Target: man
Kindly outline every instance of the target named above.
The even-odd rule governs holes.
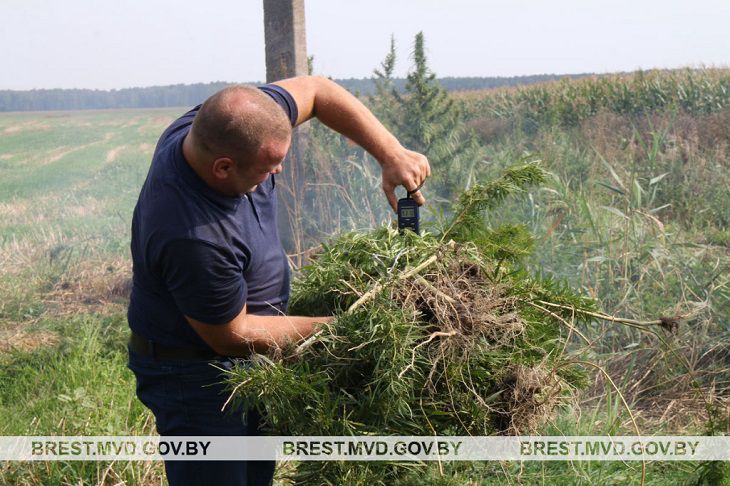
[[[282,163],[291,143],[291,129],[313,117],[362,146],[382,164],[383,189],[392,208],[396,207],[395,187],[402,184],[408,191],[417,189],[431,173],[425,156],[403,148],[362,103],[338,85],[322,77],[305,76],[284,80],[257,88],[238,86],[225,88],[174,122],[161,136],[133,216],[131,246],[134,268],[134,281],[128,314],[131,331],[129,365],[137,379],[137,397],[154,412],[160,435],[256,435],[258,418],[253,411],[222,412],[227,396],[219,368],[230,369],[234,359],[303,339],[332,317],[284,316],[289,294],[289,268],[276,229],[276,205],[275,176],[283,170]],[[271,484],[274,462],[165,461],[169,484]],[[418,191],[413,197],[419,205],[426,201]]]

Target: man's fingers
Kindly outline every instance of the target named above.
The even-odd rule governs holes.
[[[425,183],[425,176],[419,183],[417,179],[412,182],[408,186],[404,185],[407,192],[416,203],[420,206],[426,203],[426,199],[422,194],[420,190]]]
[[[424,164],[421,168],[421,174],[422,180],[425,180],[430,174],[430,167],[428,164]]]
[[[383,189],[390,205],[393,211],[396,212],[397,210],[397,198],[395,194],[394,188],[392,187],[389,188],[384,186]]]
[[[412,199],[420,206],[424,205],[426,201],[425,197],[422,194],[419,189],[419,191],[417,191],[411,195]]]

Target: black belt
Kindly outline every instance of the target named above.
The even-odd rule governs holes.
[[[222,357],[213,351],[200,349],[166,346],[154,342],[138,335],[132,332],[129,341],[129,346],[131,350],[137,354],[147,357],[157,359],[188,360],[210,360]]]

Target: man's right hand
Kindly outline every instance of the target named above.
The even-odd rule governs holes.
[[[394,189],[401,184],[410,192],[420,186],[432,174],[428,161],[424,155],[404,148],[363,103],[345,89],[329,79],[319,76],[301,76],[278,81],[274,83],[286,89],[294,99],[298,108],[297,126],[315,116],[324,124],[355,142],[366,150],[380,163],[383,173],[383,189],[393,210],[397,211],[397,200]],[[418,205],[425,204],[425,198],[419,193],[412,196]]]
[[[395,212],[397,209],[397,197],[395,193],[395,188],[400,185],[404,186],[407,192],[413,191],[424,183],[425,179],[431,175],[430,165],[427,159],[423,154],[400,147],[400,149],[389,159],[381,162],[382,166],[382,186],[389,203]],[[412,194],[413,199],[419,206],[425,204],[426,200],[419,190]]]

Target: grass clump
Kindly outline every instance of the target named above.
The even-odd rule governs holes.
[[[278,349],[275,358],[256,356],[252,368],[239,368],[231,377],[235,401],[263,412],[269,433],[280,435],[482,435],[531,433],[584,382],[584,371],[568,362],[564,352],[569,316],[546,310],[534,302],[545,301],[590,309],[593,304],[570,289],[520,270],[518,251],[509,252],[510,258],[495,258],[495,248],[513,232],[479,226],[477,215],[506,197],[542,180],[544,174],[535,163],[508,170],[502,177],[464,192],[444,232],[419,236],[384,227],[368,233],[346,233],[325,247],[295,285],[290,309],[293,314],[338,316],[335,322],[295,349]],[[389,482],[408,472],[406,466],[391,464],[349,464],[307,463],[297,467],[298,480],[316,477],[322,483]],[[492,246],[477,244],[491,239]]]

